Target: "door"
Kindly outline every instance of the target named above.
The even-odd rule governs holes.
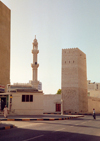
[[[61,112],[61,104],[56,104],[56,112]]]

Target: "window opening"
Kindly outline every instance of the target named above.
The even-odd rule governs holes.
[[[30,102],[33,102],[33,95],[30,95]]]
[[[25,95],[22,95],[22,102],[25,102]]]
[[[29,95],[26,95],[26,102],[30,101],[29,100]]]
[[[98,83],[97,85],[97,90],[98,88]]]
[[[33,95],[22,95],[22,102],[33,102]]]

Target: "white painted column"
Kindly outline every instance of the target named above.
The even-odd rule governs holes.
[[[10,111],[10,93],[8,96],[8,108]]]

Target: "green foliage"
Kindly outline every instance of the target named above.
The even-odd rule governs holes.
[[[57,92],[57,94],[61,94],[61,90],[60,88]]]

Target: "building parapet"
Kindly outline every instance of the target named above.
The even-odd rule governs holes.
[[[62,49],[62,53],[63,52],[67,53],[65,52],[68,51],[70,53],[77,51],[77,50],[83,54],[86,55],[86,54],[77,47],[75,48],[70,48]]]
[[[15,83],[12,85],[9,86],[19,86],[22,87],[20,86],[24,87],[22,86],[27,87],[31,86],[29,87],[33,86],[29,83]]]

